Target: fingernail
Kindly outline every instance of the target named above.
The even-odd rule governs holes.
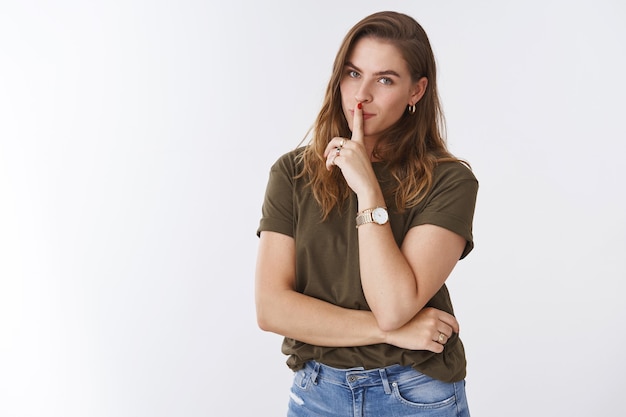
[[[362,109],[362,104],[360,101],[358,104],[357,102],[357,107],[358,109]]]

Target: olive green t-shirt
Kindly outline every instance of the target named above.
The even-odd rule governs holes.
[[[304,178],[295,179],[300,169],[296,157],[302,148],[281,156],[271,168],[258,233],[265,231],[279,232],[294,238],[296,247],[296,291],[350,309],[370,310],[361,287],[357,230],[355,224],[357,201],[355,193],[339,208],[335,208],[325,221],[321,222],[321,210]],[[344,369],[362,366],[366,369],[378,368],[396,364],[411,366],[423,373],[440,380],[450,382],[463,380],[466,372],[466,360],[463,346],[457,334],[449,339],[442,354],[425,351],[408,350],[385,344],[351,347],[327,347],[310,345],[290,338],[284,338],[282,352],[289,356],[287,363],[292,370],[300,369],[307,360],[315,360],[330,366]],[[392,198],[386,201],[389,213],[389,220],[396,242],[400,247],[409,228],[423,224],[434,224],[448,229],[464,237],[467,243],[461,259],[473,249],[472,224],[478,184],[476,178],[465,165],[455,162],[446,162],[438,165],[434,173],[433,187],[424,199],[416,206],[399,213]],[[448,291],[445,284],[426,305],[454,314]],[[373,167],[385,195],[394,181],[382,163],[374,162]]]

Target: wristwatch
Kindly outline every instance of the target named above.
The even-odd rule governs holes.
[[[389,217],[386,207],[377,207],[364,210],[357,214],[356,219],[356,227],[369,223],[375,223],[379,225],[383,225],[388,222]]]

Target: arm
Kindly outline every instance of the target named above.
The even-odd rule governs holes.
[[[418,313],[442,286],[459,259],[466,244],[465,238],[444,228],[428,224],[414,227],[409,230],[400,249],[396,243],[389,223],[382,225],[370,223],[360,226],[358,231],[360,268],[362,285],[365,296],[380,328],[384,330],[391,330],[401,328]],[[382,191],[374,172],[364,143],[362,110],[357,105],[354,110],[352,139],[348,141],[338,138],[331,139],[326,149],[327,168],[332,170],[334,165],[340,168],[349,186],[357,195],[359,211],[385,205]],[[339,153],[333,152],[337,147],[343,145]]]
[[[446,229],[428,224],[411,228],[405,238],[401,249],[397,247],[388,224],[382,226],[370,223],[359,227],[359,241],[361,280],[365,296],[382,329],[391,330],[402,326],[418,313],[442,286],[456,264],[465,246],[466,242],[464,238]]]
[[[261,329],[272,332],[307,343],[322,346],[342,347],[359,346],[380,343],[388,343],[408,349],[422,349],[440,353],[443,349],[443,345],[435,342],[440,332],[448,337],[454,332],[458,332],[458,324],[453,316],[437,309],[428,309],[416,316],[403,328],[390,332],[383,332],[378,326],[374,315],[368,311],[346,309],[299,293],[294,290],[295,276],[295,244],[292,237],[273,232],[261,232],[256,271],[255,297],[258,323]]]
[[[292,237],[273,232],[261,232],[257,262],[255,294],[258,324],[261,329],[318,346],[358,346],[385,342],[384,333],[378,328],[371,312],[345,309],[323,301],[295,292],[295,243]]]

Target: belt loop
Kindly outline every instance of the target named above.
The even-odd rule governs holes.
[[[385,394],[391,394],[391,389],[387,378],[387,374],[385,369],[379,369],[379,371],[382,382],[384,389]]]
[[[316,386],[317,384],[317,376],[318,378],[319,370],[321,365],[319,362],[315,361],[314,360],[314,365],[313,370],[311,376],[311,380]]]

